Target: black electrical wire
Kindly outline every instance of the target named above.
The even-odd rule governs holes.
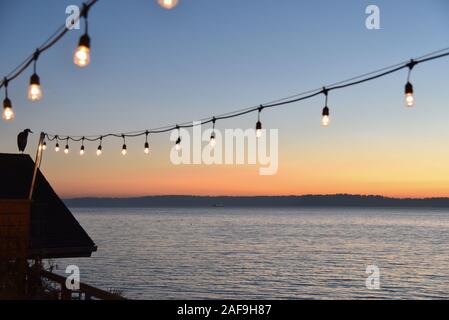
[[[434,52],[429,53],[421,57],[380,69],[326,86],[319,89],[311,90],[291,96],[287,98],[283,98],[267,103],[256,106],[238,110],[206,118],[196,122],[186,122],[179,124],[166,126],[154,129],[149,129],[119,134],[115,133],[111,133],[99,135],[83,136],[64,136],[45,133],[46,137],[49,141],[60,139],[68,139],[77,142],[81,141],[83,137],[88,141],[94,141],[101,140],[108,137],[115,137],[119,138],[126,137],[137,137],[149,134],[156,134],[169,132],[176,129],[185,128],[191,128],[195,126],[213,123],[218,120],[223,120],[237,117],[254,112],[260,112],[261,109],[278,107],[309,99],[324,93],[334,90],[342,89],[377,79],[397,72],[406,68],[411,68],[418,64],[449,56],[449,48],[445,48]]]

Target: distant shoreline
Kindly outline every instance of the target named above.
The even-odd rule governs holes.
[[[70,207],[80,207],[131,208],[160,207],[215,207],[219,208],[224,207],[253,207],[257,208],[268,207],[272,208],[289,207],[371,207],[416,208],[449,208],[449,198],[394,198],[370,195],[366,196],[362,195],[337,194],[335,195],[314,195],[292,196],[182,196],[176,195],[135,197],[123,198],[91,197],[64,199],[64,203]]]

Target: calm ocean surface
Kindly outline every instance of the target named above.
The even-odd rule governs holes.
[[[269,299],[341,299],[364,298],[416,298],[420,299],[449,298],[449,210],[415,209],[280,209],[193,208],[107,209],[98,208],[85,209],[76,208],[71,210],[98,246],[92,258],[67,259],[57,260],[58,272],[63,274],[67,264],[75,264],[80,267],[81,281],[106,289],[120,290],[127,298],[140,299]],[[365,285],[367,265],[377,265],[380,270],[380,290],[368,290]]]

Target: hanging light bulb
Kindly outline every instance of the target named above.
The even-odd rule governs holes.
[[[90,38],[88,35],[88,19],[87,14],[88,8],[85,4],[81,15],[82,16],[84,17],[85,25],[85,33],[80,38],[78,46],[74,54],[74,63],[80,67],[86,67],[90,62]]]
[[[36,73],[31,76],[29,89],[28,94],[28,98],[32,101],[37,101],[41,99],[42,95],[42,93],[40,85],[40,81],[39,77]]]
[[[127,153],[127,148],[126,144],[125,137],[126,136],[122,135],[124,144],[123,144],[121,153],[124,157]]]
[[[55,152],[59,152],[60,148],[58,141],[59,137],[56,135],[55,137],[56,141],[55,148]]]
[[[178,0],[158,0],[159,5],[166,9],[171,9],[175,7],[178,3]]]
[[[66,147],[65,145],[64,153],[67,155],[69,152],[69,145],[68,144],[69,138],[67,138]]]
[[[39,56],[39,50],[38,48],[34,54],[34,72],[30,79],[30,84],[28,92],[28,98],[32,101],[36,101],[40,100],[42,96],[42,92],[40,84],[40,79],[36,72],[36,66],[37,60]]]
[[[325,95],[325,106],[322,111],[322,125],[324,126],[328,126],[329,124],[329,109],[327,105],[328,99],[328,89],[324,88],[323,87],[323,92]]]
[[[408,81],[405,87],[405,102],[407,107],[413,107],[415,103],[415,100],[413,94],[413,85],[409,82]]]
[[[211,135],[210,140],[210,145],[212,148],[215,147],[216,143],[215,135],[214,131]]]
[[[262,124],[260,120],[260,114],[263,109],[263,106],[260,106],[258,110],[258,120],[256,124],[256,137],[259,138],[262,136]]]
[[[97,149],[96,154],[98,156],[100,156],[102,153],[102,137],[100,137],[100,144]]]
[[[209,142],[211,147],[213,148],[216,144],[215,133],[215,123],[216,121],[215,116],[212,121],[213,123],[212,134],[211,132],[210,142]]]
[[[85,139],[83,136],[82,140],[82,144],[80,150],[80,154],[82,157],[85,153],[84,140]]]
[[[144,153],[147,155],[149,155],[150,152],[148,140],[148,136],[149,132],[147,130],[146,133],[146,139],[144,147]]]
[[[89,35],[85,34],[79,39],[79,44],[76,51],[74,55],[74,63],[80,67],[84,67],[88,65],[90,62],[90,40]]]
[[[2,116],[3,120],[7,121],[15,119],[14,118],[14,113],[13,111],[11,102],[9,98],[5,98],[3,102],[3,112]]]
[[[8,121],[13,120],[14,118],[14,112],[13,112],[11,100],[8,97],[8,80],[5,76],[3,83],[4,83],[5,91],[5,98],[3,102],[3,111],[2,116],[3,120]]]
[[[149,155],[150,151],[149,146],[149,144],[150,143],[146,142],[144,148],[144,153],[147,155]]]
[[[80,156],[84,156],[84,136],[81,140],[81,141]]]
[[[412,107],[415,105],[415,101],[413,93],[413,86],[410,81],[410,78],[411,72],[416,62],[412,59],[408,65],[409,71],[408,70],[407,82],[405,86],[405,103],[407,107]]]
[[[47,148],[46,142],[44,141],[42,145],[42,149],[44,152]]]

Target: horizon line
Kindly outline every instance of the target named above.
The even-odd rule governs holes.
[[[135,199],[146,198],[169,197],[180,197],[203,198],[268,198],[303,197],[329,197],[342,196],[363,197],[382,198],[386,199],[403,200],[421,200],[444,199],[449,199],[449,196],[440,196],[418,197],[406,196],[408,197],[400,197],[390,196],[375,194],[362,194],[340,193],[334,193],[332,194],[304,194],[268,195],[212,195],[190,194],[159,194],[155,195],[117,196],[86,196],[64,197],[61,199],[66,200],[89,199]]]

